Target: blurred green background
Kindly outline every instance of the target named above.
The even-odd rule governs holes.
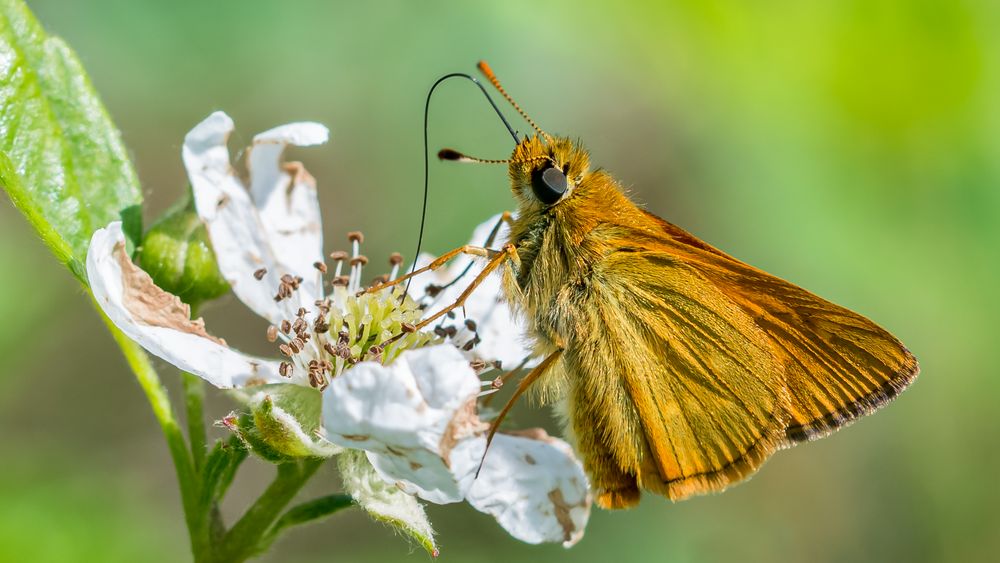
[[[1000,4],[967,0],[853,0],[837,2],[656,1],[643,3],[531,2],[148,2],[28,0],[42,24],[76,48],[134,156],[147,199],[147,223],[179,195],[186,181],[178,153],[185,131],[215,109],[225,109],[238,123],[233,149],[248,143],[254,132],[293,120],[317,120],[331,126],[331,144],[294,152],[319,180],[328,251],[343,246],[346,230],[363,229],[372,258],[397,250],[412,256],[422,181],[421,122],[425,91],[435,78],[487,58],[516,99],[549,131],[578,137],[649,209],[739,257],[873,318],[899,336],[919,357],[923,373],[913,387],[884,411],[822,441],[780,453],[751,481],[722,494],[674,504],[651,496],[636,510],[614,514],[595,510],[585,538],[575,549],[523,545],[505,535],[492,519],[463,506],[431,507],[445,561],[985,561],[1000,551],[999,379],[995,363],[1000,305]],[[189,556],[170,458],[145,400],[87,300],[9,203],[0,212],[0,446],[0,561],[184,561]],[[462,243],[475,223],[512,205],[503,168],[433,163],[426,249],[437,253]],[[356,510],[290,533],[264,561],[379,561],[423,559],[427,556]],[[452,83],[433,101],[430,147],[450,146],[482,157],[503,158],[511,149],[509,137],[470,84]],[[230,297],[205,310],[211,330],[244,348],[264,352],[263,325]],[[271,467],[248,462],[223,510],[232,521],[268,479]],[[316,495],[339,487],[331,467],[309,484]],[[233,407],[226,397],[213,394],[208,413],[219,418]],[[546,411],[520,409],[517,423],[547,422]],[[164,376],[176,391],[176,376],[164,367]]]

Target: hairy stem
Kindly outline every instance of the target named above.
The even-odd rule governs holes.
[[[192,551],[196,555],[207,550],[207,535],[202,533],[204,517],[198,502],[199,490],[199,481],[180,426],[175,418],[168,394],[145,351],[136,343],[118,329],[98,307],[98,311],[126,359],[146,397],[165,438],[175,469],[179,485],[182,503],[189,532]]]
[[[260,540],[277,519],[282,511],[325,460],[321,459],[305,459],[300,461],[281,464],[277,466],[277,475],[267,489],[228,532],[215,555],[215,561],[236,562],[244,561],[257,554]]]

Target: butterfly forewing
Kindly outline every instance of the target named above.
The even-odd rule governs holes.
[[[786,438],[792,442],[820,437],[842,425],[877,408],[892,398],[915,378],[918,368],[916,360],[898,339],[865,317],[823,299],[802,288],[739,261],[707,245],[681,229],[651,214],[645,214],[665,235],[663,242],[675,256],[700,272],[734,303],[746,311],[770,338],[774,355],[784,366],[786,384],[791,400]]]

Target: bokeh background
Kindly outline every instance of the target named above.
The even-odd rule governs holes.
[[[346,230],[366,230],[368,256],[414,252],[422,174],[421,120],[425,92],[435,77],[487,59],[519,102],[549,131],[576,136],[653,211],[737,256],[869,316],[898,335],[918,355],[923,371],[915,385],[885,410],[825,440],[779,453],[754,479],[725,493],[674,504],[651,496],[629,513],[594,512],[585,539],[574,549],[523,545],[505,535],[491,519],[464,506],[431,507],[445,561],[986,561],[1000,550],[998,319],[1000,309],[1000,4],[967,0],[847,0],[836,2],[665,1],[624,3],[554,2],[149,2],[28,0],[42,23],[76,48],[134,156],[147,199],[147,222],[168,206],[186,185],[178,151],[185,131],[216,108],[232,114],[240,132],[232,147],[245,145],[255,132],[292,120],[318,120],[332,127],[331,144],[294,152],[319,180],[329,250],[342,246]],[[155,421],[114,345],[75,282],[58,266],[10,204],[0,203],[0,516],[0,561],[183,561],[189,557],[172,468]],[[512,204],[503,168],[433,162],[426,248],[437,253],[464,242],[473,225]],[[355,509],[290,533],[264,561],[403,561],[427,556]],[[431,110],[431,148],[449,146],[486,157],[505,157],[510,139],[472,86],[457,82],[442,89]],[[229,297],[205,310],[212,331],[249,350],[264,351],[263,325]],[[273,471],[266,463],[248,462],[223,510],[231,520],[241,512]],[[331,467],[309,485],[314,495],[339,490]],[[549,423],[546,410],[521,408],[517,423]],[[226,397],[214,394],[207,410],[219,418],[233,407]],[[176,375],[164,366],[163,376],[176,391]]]

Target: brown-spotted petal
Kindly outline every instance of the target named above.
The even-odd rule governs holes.
[[[151,353],[171,363],[181,369],[197,375],[219,388],[234,388],[281,381],[277,362],[246,355],[228,347],[225,342],[208,334],[201,319],[190,320],[190,310],[180,299],[156,286],[148,274],[134,265],[129,258],[125,249],[125,241],[120,222],[114,222],[93,234],[87,257],[87,274],[95,299],[108,318],[125,334]]]

